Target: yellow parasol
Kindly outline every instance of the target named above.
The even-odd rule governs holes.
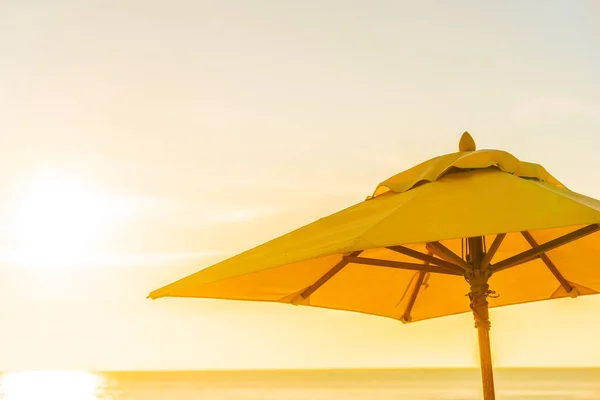
[[[489,337],[490,326],[488,308],[549,299],[599,293],[600,283],[600,234],[592,235],[600,229],[600,201],[570,191],[540,165],[520,161],[507,152],[495,150],[477,150],[472,138],[466,131],[461,138],[458,152],[437,157],[398,174],[379,184],[373,194],[364,201],[152,292],[150,298],[173,297],[211,298],[279,302],[352,311],[394,318],[404,323],[472,311],[478,331],[484,396],[486,400],[495,399]]]

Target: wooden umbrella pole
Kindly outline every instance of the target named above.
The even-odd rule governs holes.
[[[478,334],[481,370],[484,400],[495,400],[495,393],[493,373],[490,344],[489,329],[482,327],[478,327]]]
[[[489,333],[490,325],[487,297],[495,292],[489,290],[488,280],[490,273],[489,269],[482,271],[481,266],[484,257],[483,246],[483,240],[480,236],[475,238],[469,238],[469,253],[470,261],[473,266],[473,273],[466,277],[470,284],[470,290],[469,297],[471,301],[471,307],[475,321],[475,326],[478,331],[478,336],[484,400],[495,400],[495,393]]]

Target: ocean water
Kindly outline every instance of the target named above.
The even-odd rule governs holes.
[[[0,376],[0,398],[4,400],[361,400],[365,399],[374,400],[461,400],[482,399],[479,370],[461,369],[402,370],[342,370],[272,371],[192,372],[143,372],[93,373],[68,371],[11,373]],[[496,374],[497,400],[557,400],[600,399],[600,369],[497,369]]]

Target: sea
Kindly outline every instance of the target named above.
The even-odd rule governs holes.
[[[115,372],[97,373],[78,371],[39,371],[6,373],[0,376],[0,399],[5,400],[364,400],[467,400],[482,399],[479,370],[473,369],[389,369],[385,370],[287,370],[265,371],[189,371],[151,372]],[[497,369],[495,373],[497,400],[557,400],[600,399],[600,369]]]

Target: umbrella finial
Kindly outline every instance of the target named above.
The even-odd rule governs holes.
[[[465,131],[462,136],[459,143],[459,151],[462,152],[466,152],[475,151],[476,149],[476,145],[474,140],[472,136],[466,131]]]

